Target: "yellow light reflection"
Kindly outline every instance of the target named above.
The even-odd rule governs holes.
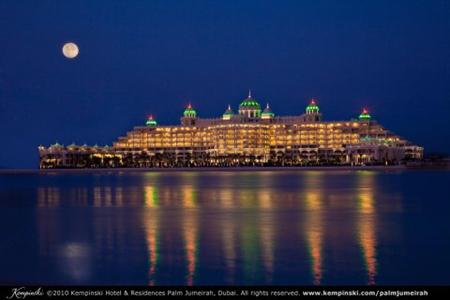
[[[155,210],[151,210],[144,214],[145,218],[144,223],[146,233],[146,237],[148,256],[149,265],[148,274],[148,284],[152,286],[156,284],[156,271],[159,259],[159,211]]]
[[[48,188],[43,187],[39,187],[38,190],[38,207],[54,207],[59,206],[60,198],[60,193],[59,188],[53,187],[46,187]]]
[[[156,186],[145,186],[144,189],[144,196],[145,206],[151,208],[153,208],[158,207],[159,203],[158,198],[158,191]]]
[[[144,200],[146,208],[146,212],[144,215],[144,225],[146,233],[146,239],[148,255],[149,266],[148,273],[148,284],[152,286],[156,284],[156,271],[159,259],[159,235],[160,231],[159,227],[160,213],[157,208],[159,203],[158,192],[157,188],[153,186],[144,186]]]
[[[375,224],[376,215],[374,194],[375,174],[366,172],[361,172],[359,175],[360,190],[359,195],[359,211],[357,227],[358,227],[358,238],[366,268],[368,279],[368,284],[372,285],[376,283],[377,267],[376,239]]]
[[[194,186],[195,182],[190,181],[196,178],[189,176],[190,184],[184,185],[182,190],[183,202],[183,207],[189,209],[184,211],[184,215],[182,224],[183,232],[183,236],[185,248],[185,252],[187,263],[187,267],[186,284],[190,286],[194,284],[197,263],[198,249],[198,213],[196,209],[197,205],[197,194],[196,190]]]
[[[182,175],[182,179],[183,183],[181,187],[181,196],[183,200],[183,207],[186,208],[196,208],[197,206],[197,174],[188,172],[189,173],[183,173]]]
[[[184,186],[182,191],[183,203],[183,207],[186,208],[196,208],[197,206],[197,194],[195,190],[192,185],[186,185],[188,186]]]
[[[112,206],[112,191],[111,187],[107,186],[105,187],[104,188],[104,200],[105,204],[104,205],[105,207],[109,207]]]
[[[322,214],[323,207],[322,200],[322,196],[320,192],[321,184],[321,173],[311,172],[306,172],[305,175],[306,176],[305,181],[306,188],[305,195],[305,201],[307,212],[306,223],[305,227],[308,250],[310,256],[313,279],[313,285],[320,285],[323,277],[323,259],[322,255],[323,247],[323,235],[324,237],[323,229]]]
[[[102,199],[101,188],[99,187],[94,187],[94,207],[101,207],[102,205]]]
[[[196,270],[198,251],[198,233],[197,214],[194,210],[186,213],[183,222],[183,234],[185,246],[185,251],[187,263],[187,267],[186,284],[190,286],[194,284]]]
[[[115,192],[116,206],[120,207],[123,206],[123,201],[124,195],[123,188],[121,187],[116,187]]]
[[[227,272],[226,279],[226,283],[230,284],[234,283],[234,274],[236,267],[236,260],[237,256],[235,248],[236,243],[235,240],[236,230],[236,226],[234,222],[224,218],[221,225],[222,230],[222,234],[224,249],[226,268]]]
[[[232,208],[234,207],[234,203],[233,190],[230,188],[226,188],[228,189],[222,189],[218,191],[220,202],[222,208],[228,208],[226,209]]]
[[[259,195],[258,193],[260,215],[259,220],[260,235],[261,251],[262,259],[265,271],[267,278],[267,282],[271,282],[273,278],[274,258],[274,223],[275,225],[274,217],[274,213],[269,209],[272,209],[273,205],[272,199],[276,199],[270,189],[264,188],[259,190]]]
[[[268,189],[260,189],[258,197],[259,203],[259,208],[264,209],[271,209],[273,205],[273,204],[272,200],[273,196],[270,192],[272,192]]]

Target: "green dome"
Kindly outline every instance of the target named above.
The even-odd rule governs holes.
[[[157,124],[157,122],[152,115],[149,115],[147,120],[146,123],[147,126],[156,126]]]
[[[272,111],[269,106],[269,104],[267,104],[266,107],[262,113],[261,116],[262,119],[270,119],[274,117],[274,113]]]
[[[362,112],[359,116],[359,119],[362,120],[369,120],[371,119],[371,115],[369,114],[367,109],[365,107]]]
[[[251,95],[251,91],[249,91],[248,97],[242,101],[239,107],[242,108],[259,109],[261,109],[260,105]]]
[[[226,111],[224,112],[223,117],[224,120],[228,120],[232,118],[231,117],[235,114],[234,113],[231,108],[229,104],[228,107]]]
[[[311,99],[310,103],[309,104],[306,108],[306,113],[317,113],[319,112],[319,108],[316,103],[315,99]]]
[[[248,98],[241,102],[240,107],[256,108],[260,109],[260,105],[255,99],[251,98]]]
[[[239,113],[240,115],[244,115],[250,118],[255,118],[260,117],[261,113],[261,107],[259,103],[254,99],[251,97],[251,93],[249,90],[249,94],[247,98],[243,100],[239,106]]]
[[[247,98],[241,102],[240,107],[241,108],[259,109],[261,109],[260,104],[254,99],[250,97],[248,98]]]
[[[183,117],[189,117],[194,118],[196,117],[196,113],[195,108],[194,110],[191,104],[189,104],[184,111],[183,115],[185,116]]]

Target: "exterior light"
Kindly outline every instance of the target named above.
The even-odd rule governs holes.
[[[157,125],[157,121],[154,119],[153,115],[149,115],[147,121],[146,120],[146,125],[150,127],[151,126],[155,126]]]
[[[366,108],[363,108],[362,112],[359,116],[359,119],[362,120],[370,120],[371,118],[371,116]]]

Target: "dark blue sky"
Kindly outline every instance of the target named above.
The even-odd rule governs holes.
[[[0,167],[36,167],[38,163],[37,145],[57,142],[66,143],[109,144],[135,125],[144,124],[147,113],[153,113],[161,124],[178,123],[185,104],[192,102],[201,117],[220,116],[229,102],[235,109],[250,87],[255,98],[264,104],[268,101],[276,114],[301,114],[308,98],[317,97],[325,120],[349,119],[357,115],[361,107],[367,106],[375,118],[391,130],[431,151],[450,152],[450,1],[379,1],[122,1],[2,1],[0,5],[0,121],[2,138],[0,156]],[[80,46],[80,55],[73,61],[61,55],[61,46],[68,41],[74,41]]]

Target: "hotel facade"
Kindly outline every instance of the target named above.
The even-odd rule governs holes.
[[[323,121],[319,107],[313,98],[302,114],[291,116],[276,116],[268,104],[264,109],[249,93],[248,97],[241,102],[236,114],[229,105],[220,118],[200,118],[193,106],[189,104],[185,109],[178,125],[168,126],[160,126],[151,115],[144,125],[135,127],[124,136],[118,138],[112,146],[62,145],[57,143],[48,147],[39,146],[40,168],[103,168],[126,167],[218,167],[241,166],[292,166],[398,164],[411,160],[420,160],[423,156],[423,148],[413,144],[386,129],[373,119],[367,110],[363,109],[358,118],[347,121]]]

